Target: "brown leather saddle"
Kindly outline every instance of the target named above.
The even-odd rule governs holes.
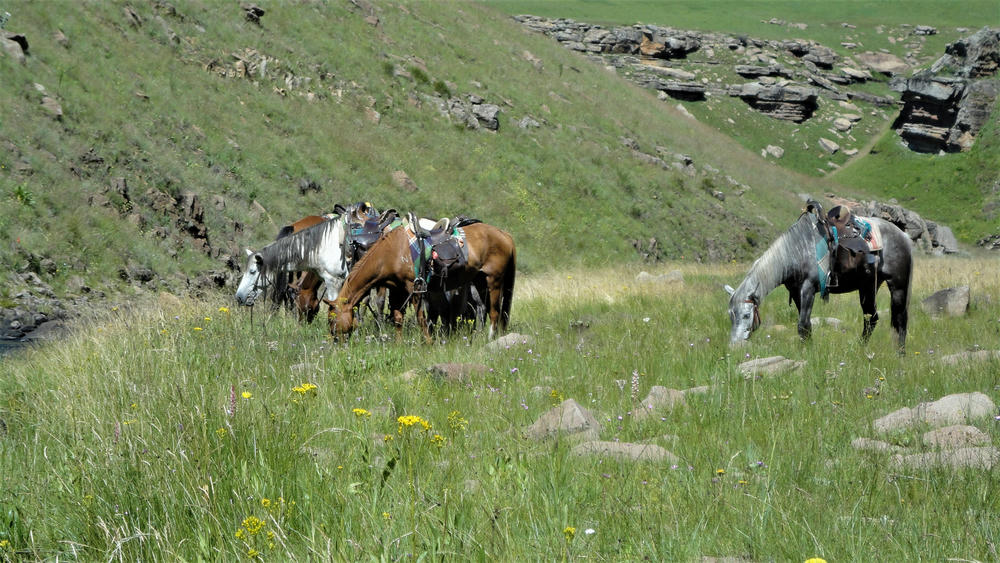
[[[420,221],[411,215],[410,221],[417,239],[418,250],[417,256],[420,263],[416,265],[417,277],[417,286],[428,284],[443,287],[450,274],[465,268],[468,260],[468,250],[464,237],[458,229],[481,221],[462,215],[441,219],[429,229],[421,226]]]

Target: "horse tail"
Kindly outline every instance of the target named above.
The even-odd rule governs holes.
[[[512,241],[512,250],[510,259],[504,272],[503,278],[502,300],[500,314],[499,325],[500,331],[506,331],[509,322],[516,274],[516,250],[513,246]]]

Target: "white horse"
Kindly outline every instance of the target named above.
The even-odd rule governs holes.
[[[250,306],[276,282],[278,272],[313,270],[324,280],[325,298],[333,300],[337,297],[348,272],[348,265],[344,251],[345,235],[345,218],[339,217],[294,233],[269,244],[257,252],[247,249],[248,261],[247,267],[237,289],[236,298],[241,305]]]

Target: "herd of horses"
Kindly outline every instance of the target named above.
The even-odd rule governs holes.
[[[439,323],[448,332],[464,320],[476,325],[488,324],[489,338],[506,330],[509,321],[516,270],[516,249],[510,234],[496,227],[462,217],[434,221],[409,215],[404,218],[392,208],[380,213],[369,203],[336,206],[332,214],[306,217],[281,229],[275,241],[256,252],[247,249],[248,264],[235,295],[240,304],[253,306],[261,297],[297,311],[302,319],[311,323],[323,302],[329,306],[329,332],[336,338],[347,338],[355,328],[365,306],[378,323],[385,305],[399,340],[406,308],[412,306],[426,341],[431,341],[431,327]],[[811,335],[811,313],[816,294],[826,299],[829,293],[858,292],[863,315],[862,340],[867,341],[877,323],[876,293],[884,282],[890,291],[891,324],[899,353],[905,350],[913,262],[909,237],[893,223],[876,217],[854,217],[845,207],[837,206],[827,214],[819,203],[810,199],[800,218],[753,263],[744,279],[735,289],[729,286],[730,345],[747,341],[760,324],[760,304],[778,285],[785,285],[799,313],[798,334],[805,340]]]
[[[516,250],[512,235],[496,227],[466,217],[434,220],[401,215],[393,209],[380,212],[368,202],[335,206],[333,213],[306,217],[281,229],[275,241],[257,251],[247,250],[248,262],[235,296],[239,304],[252,306],[262,298],[295,310],[304,321],[312,322],[323,302],[329,306],[329,331],[334,337],[347,338],[357,326],[360,309],[367,307],[376,323],[382,317],[384,304],[388,303],[388,316],[400,339],[406,307],[412,306],[426,341],[431,341],[431,326],[439,322],[447,332],[463,321],[488,325],[489,338],[506,330],[509,321],[516,273]]]

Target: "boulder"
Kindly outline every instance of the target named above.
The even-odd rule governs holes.
[[[867,52],[854,55],[854,57],[861,65],[866,67],[873,71],[889,75],[901,74],[907,72],[910,67],[903,60],[896,56],[891,54],[878,52]]]
[[[983,393],[975,392],[948,395],[936,401],[921,403],[912,408],[905,407],[882,417],[873,422],[873,428],[879,433],[900,429],[907,429],[919,424],[925,424],[935,427],[962,424],[990,416],[996,411],[996,407],[992,400]]]
[[[839,144],[831,140],[824,138],[820,138],[818,142],[820,148],[831,155],[836,153],[840,148]]]
[[[976,362],[984,362],[994,360],[1000,360],[1000,350],[975,350],[942,356],[939,361],[943,364],[952,366],[959,365],[965,365]]]
[[[944,449],[950,449],[988,445],[991,441],[989,435],[973,426],[965,425],[954,425],[933,430],[925,433],[922,437],[922,441],[926,446]]]
[[[745,361],[738,366],[739,371],[746,377],[751,377],[763,375],[775,375],[791,371],[797,370],[804,366],[806,362],[788,359],[782,356],[773,356]]]
[[[561,435],[584,434],[592,439],[596,438],[600,430],[600,425],[595,416],[572,399],[567,399],[555,407],[544,413],[532,424],[525,431],[527,437],[537,440]]]
[[[882,441],[862,437],[854,439],[851,443],[852,447],[856,450],[877,453],[896,453],[904,451],[903,447],[895,445]]]
[[[634,411],[633,416],[636,420],[641,420],[647,418],[657,412],[664,411],[669,411],[678,406],[685,405],[684,392],[679,390],[671,389],[661,386],[653,386],[650,390],[646,398],[642,400],[638,408]]]
[[[435,364],[427,368],[427,373],[436,379],[452,383],[461,383],[471,381],[475,376],[480,376],[488,372],[489,368],[485,365],[472,363],[443,363],[439,364]]]
[[[518,346],[531,346],[533,342],[533,338],[529,336],[512,332],[497,338],[490,342],[486,346],[487,350],[492,351],[497,351],[507,349]]]
[[[810,118],[818,106],[817,99],[818,95],[815,89],[793,84],[764,84],[760,82],[752,82],[730,87],[727,92],[731,96],[738,96],[754,109],[774,118],[800,123]]]
[[[927,314],[938,316],[961,316],[965,315],[968,309],[970,301],[970,290],[969,286],[962,286],[957,287],[942,289],[921,301],[921,307]]]

